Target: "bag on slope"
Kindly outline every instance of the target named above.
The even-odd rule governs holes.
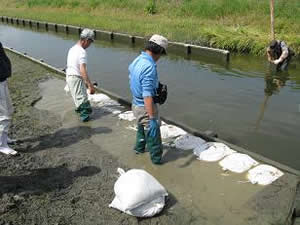
[[[253,159],[249,156],[245,154],[239,153],[234,153],[226,157],[221,161],[219,163],[223,170],[230,170],[231,172],[242,173],[246,171],[252,167],[258,165],[258,162]]]
[[[226,145],[222,143],[214,142],[208,142],[194,149],[194,154],[199,157],[197,158],[200,160],[211,162],[218,161],[227,156],[233,153],[235,153],[235,151],[231,149]]]
[[[119,119],[122,120],[132,121],[136,119],[132,111],[128,111],[124,112],[118,115]]]
[[[111,99],[110,97],[104,94],[100,94],[102,93],[98,94],[92,94],[94,95],[88,94],[88,97],[89,101],[96,103],[105,102],[110,101]]]
[[[283,175],[285,174],[273,166],[262,164],[248,171],[248,175],[247,176],[251,183],[253,184],[266,185],[270,184],[276,180]]]
[[[151,175],[144,170],[136,169],[132,169],[126,172],[122,169],[119,168],[118,171],[121,175],[116,182],[114,186],[115,197],[109,207],[115,208],[130,215],[138,217],[149,217],[153,216],[158,213],[162,210],[165,204],[165,198],[168,194],[163,186]]]
[[[164,139],[173,138],[183,135],[187,134],[187,132],[182,129],[178,127],[173,125],[169,125],[164,123],[160,128],[161,134],[161,138]]]
[[[175,139],[174,143],[176,148],[184,150],[191,150],[200,146],[206,142],[206,141],[199,137],[198,137],[188,134],[180,136],[179,137]]]

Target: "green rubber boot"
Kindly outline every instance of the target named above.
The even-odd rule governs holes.
[[[144,129],[143,125],[138,125],[136,139],[136,144],[134,149],[137,154],[142,153],[146,152],[145,151],[146,142],[146,138]]]
[[[151,160],[153,164],[162,164],[162,162],[161,162],[163,150],[161,138],[160,130],[159,128],[157,135],[154,137],[152,137],[147,134],[146,142],[147,146],[148,149],[150,154]]]
[[[92,113],[92,109],[89,101],[83,103],[76,109],[76,113],[78,111],[80,115],[80,119],[82,122],[86,122],[89,121],[90,117],[89,115]]]

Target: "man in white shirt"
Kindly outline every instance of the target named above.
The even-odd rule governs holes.
[[[95,89],[88,76],[87,69],[87,55],[86,50],[91,44],[94,40],[94,32],[89,29],[83,29],[80,35],[80,40],[69,50],[67,59],[66,80],[71,94],[76,107],[75,112],[79,113],[81,121],[85,122],[89,121],[92,110],[87,94],[87,87],[90,94],[95,94]]]
[[[267,53],[268,61],[271,63],[275,64],[278,71],[282,71],[287,70],[289,63],[294,53],[287,45],[284,41],[276,40],[272,40],[274,41],[271,41],[268,48],[267,49]]]

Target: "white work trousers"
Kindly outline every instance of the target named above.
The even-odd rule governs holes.
[[[13,112],[13,108],[11,100],[8,89],[7,81],[2,81],[4,82],[0,82],[0,147],[7,147],[7,141],[9,125],[10,125],[11,117]]]
[[[77,108],[83,103],[87,102],[88,100],[87,90],[85,84],[83,80],[80,76],[70,75],[68,75],[66,79],[67,84],[68,86],[76,108]]]

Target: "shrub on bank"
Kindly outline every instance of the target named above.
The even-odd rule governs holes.
[[[256,54],[264,54],[266,45],[270,40],[270,22],[269,1],[265,0],[87,0],[83,1],[77,0],[14,0],[10,1],[4,0],[0,0],[0,15],[14,16],[25,18],[59,23],[63,23],[121,32],[145,36],[155,33],[162,33],[171,40],[203,45],[220,48],[224,48],[228,50]],[[284,40],[294,49],[297,54],[300,54],[300,37],[298,32],[300,29],[300,0],[275,0],[275,28],[276,38]]]

